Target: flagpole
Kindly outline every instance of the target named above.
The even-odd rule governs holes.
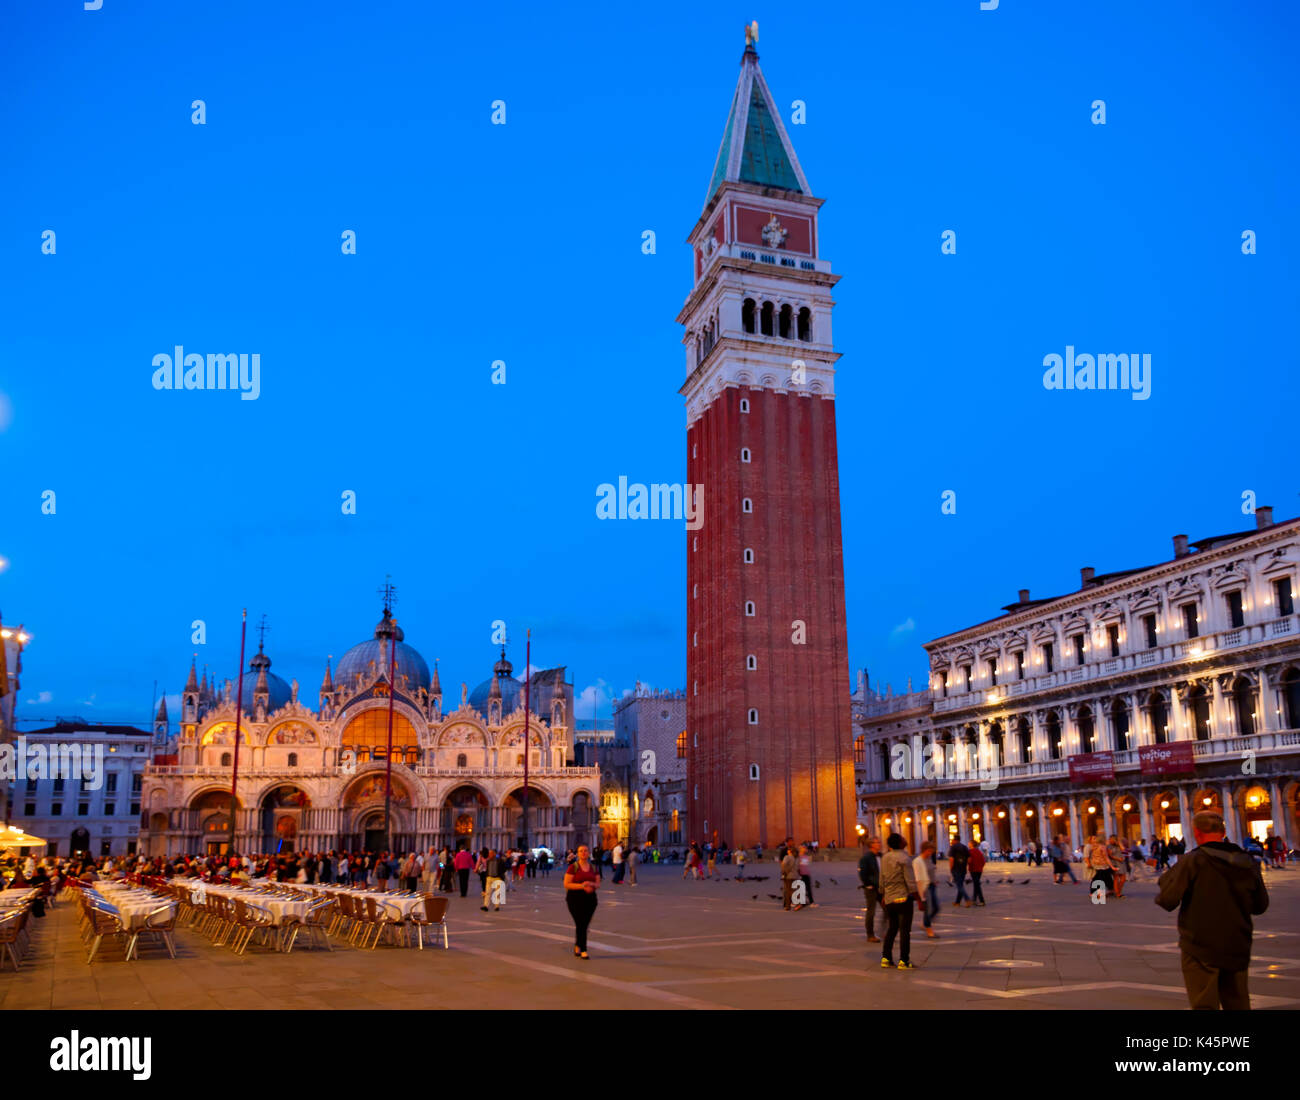
[[[393,721],[396,678],[395,661],[395,650],[397,627],[396,619],[392,619],[390,629],[389,684],[389,701],[387,721],[386,783],[385,792],[385,810],[386,850],[392,853],[391,804],[391,777]]]
[[[522,821],[523,847],[525,852],[529,851],[528,836],[529,781],[529,766],[531,751],[531,744],[529,732],[531,665],[531,629],[526,635],[525,685],[524,766],[523,813]]]
[[[237,854],[236,847],[237,823],[236,793],[242,722],[242,686],[245,652],[246,625],[247,611],[245,607],[242,614],[241,629],[241,643],[236,701],[237,706],[230,809],[231,827],[230,851],[232,855]]]

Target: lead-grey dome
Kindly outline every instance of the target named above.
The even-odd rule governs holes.
[[[402,689],[401,679],[407,677],[406,689],[412,692],[419,688],[429,689],[431,681],[429,670],[424,658],[412,647],[403,642],[404,633],[385,611],[373,638],[351,647],[341,658],[334,672],[335,685],[344,690],[350,689],[357,675],[367,682],[387,665],[390,647],[395,633],[395,658],[397,669],[398,689]]]

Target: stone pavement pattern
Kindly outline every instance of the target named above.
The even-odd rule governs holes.
[[[0,1009],[142,1009],[519,1008],[535,1009],[710,1008],[821,1009],[904,1008],[1123,1008],[1185,1010],[1174,916],[1155,907],[1153,879],[1127,884],[1125,900],[1095,906],[1082,885],[1055,886],[1047,869],[990,863],[986,876],[987,908],[953,909],[953,888],[941,887],[940,940],[926,940],[918,917],[914,923],[912,973],[879,968],[879,945],[867,944],[853,863],[817,864],[816,907],[786,914],[770,896],[780,892],[773,864],[746,868],[767,881],[683,881],[679,867],[642,867],[637,888],[604,883],[590,938],[591,960],[576,960],[560,874],[521,883],[500,913],[482,914],[477,895],[452,899],[449,914],[451,948],[355,950],[341,943],[333,953],[300,946],[288,957],[254,945],[240,958],[186,928],[176,934],[178,959],[146,945],[143,958],[125,964],[120,948],[88,967],[79,937],[75,904],[62,902],[39,926],[21,972],[0,971]],[[1255,952],[1250,981],[1255,1008],[1300,1006],[1300,867],[1269,875],[1270,910],[1256,921]]]

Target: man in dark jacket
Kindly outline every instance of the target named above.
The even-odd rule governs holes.
[[[1237,846],[1226,841],[1224,821],[1219,813],[1206,811],[1193,816],[1193,831],[1198,846],[1161,876],[1156,903],[1169,912],[1179,908],[1178,925],[1184,979],[1192,1009],[1246,1010],[1250,1007],[1247,980],[1253,933],[1252,917],[1266,911],[1269,899],[1260,871],[1249,855]]]
[[[879,858],[881,850],[880,837],[874,836],[868,840],[867,849],[860,861],[858,871],[860,880],[864,890],[866,901],[865,925],[868,943],[880,942],[875,930],[875,916],[879,902],[880,882]],[[883,915],[883,904],[880,908]]]
[[[956,838],[949,846],[948,854],[950,865],[950,871],[957,890],[954,907],[964,904],[968,907],[972,906],[965,890],[965,882],[970,852],[966,845]]]

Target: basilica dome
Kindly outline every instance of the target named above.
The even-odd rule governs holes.
[[[499,682],[502,705],[501,712],[503,718],[513,712],[517,707],[523,707],[523,683],[512,677],[513,665],[506,659],[503,646],[500,659],[494,664],[493,676],[476,686],[469,696],[468,701],[470,706],[486,719],[488,715],[488,705],[493,696],[493,685]]]
[[[413,692],[419,688],[429,689],[431,682],[428,666],[423,657],[412,647],[404,643],[404,631],[392,620],[389,612],[385,611],[382,619],[376,627],[374,637],[350,648],[341,658],[334,672],[334,679],[339,688],[349,690],[358,674],[366,685],[387,665],[393,632],[396,637],[395,658],[400,691],[402,678],[407,677],[407,690]]]
[[[259,644],[259,650],[250,663],[250,667],[243,679],[241,700],[244,712],[253,713],[255,706],[255,695],[258,687],[260,671],[265,673],[268,696],[267,714],[273,713],[291,701],[292,695],[292,687],[280,677],[270,671],[271,661],[264,653]]]

